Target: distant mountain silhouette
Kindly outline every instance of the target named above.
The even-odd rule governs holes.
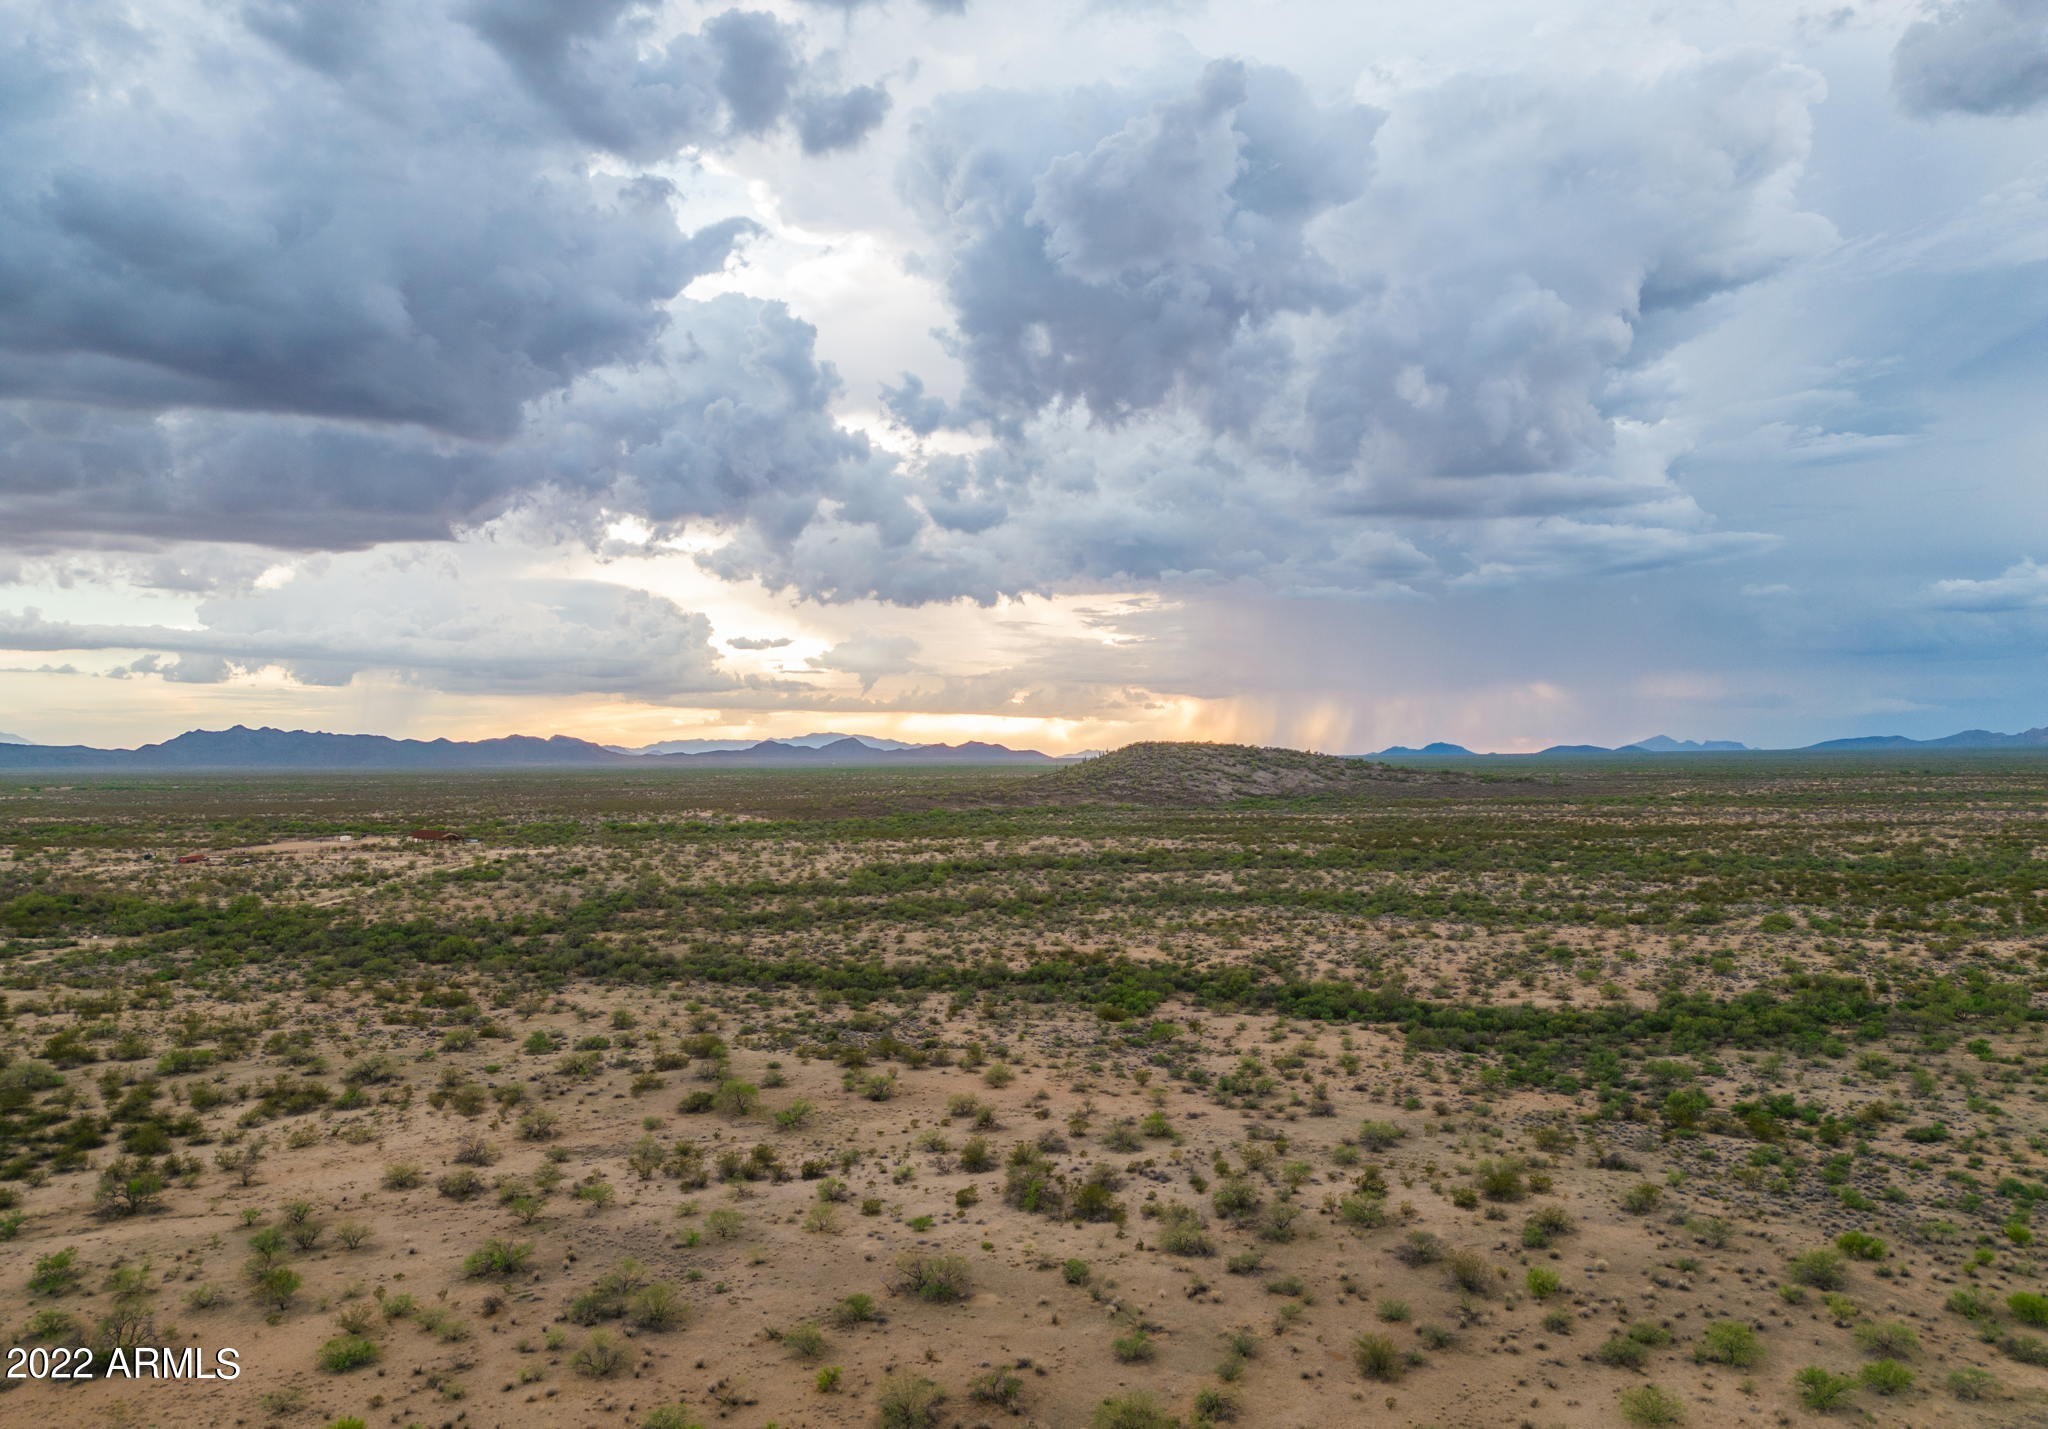
[[[1696,741],[1692,740],[1678,740],[1662,734],[1622,747],[1619,752],[1668,753],[1687,752],[1745,752],[1749,747],[1739,742],[1723,740]]]
[[[1559,744],[1540,750],[1534,755],[1497,755],[1502,758],[1574,757],[1722,753],[1819,753],[1918,749],[1943,750],[2048,749],[2048,725],[2014,734],[1974,729],[1934,739],[1918,740],[1896,735],[1843,738],[1790,749],[1764,750],[1727,740],[1680,740],[1661,734],[1626,746],[1610,747],[1588,744]],[[1399,744],[1361,758],[1382,758],[1470,756],[1473,752],[1460,745],[1434,742],[1419,749]]]
[[[1921,749],[1999,749],[2048,748],[2048,727],[2037,727],[2013,735],[1979,729],[1966,730],[1949,736],[1926,740],[1916,740],[1897,735],[1860,737],[1832,740],[1805,747],[1811,751],[1849,751],[1916,748]]]
[[[665,741],[638,747],[603,746],[613,752],[640,756],[731,752],[749,749],[763,742],[757,739],[694,739]],[[925,747],[909,742],[873,736],[828,732],[776,738],[775,743],[816,748],[853,738],[871,748],[882,750],[899,750]]]
[[[780,741],[764,741],[743,749],[687,754],[630,756],[636,764],[667,765],[685,763],[694,767],[788,767],[944,765],[1028,763],[1050,766],[1073,761],[1057,759],[1037,751],[1013,750],[998,744],[970,742],[959,745],[921,745],[881,750],[850,736],[816,747]]]
[[[877,748],[854,737],[842,737],[818,747],[767,740],[739,749],[697,754],[624,754],[573,738],[514,736],[470,742],[237,727],[221,731],[191,731],[164,742],[130,750],[21,744],[0,744],[0,771],[177,771],[452,770],[494,768],[813,767],[873,764],[895,766],[1025,763],[1051,766],[1066,762],[1036,751],[1021,751],[984,743]]]
[[[0,744],[27,745],[33,742],[21,736],[8,733],[0,732]]]

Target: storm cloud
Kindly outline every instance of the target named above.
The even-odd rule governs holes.
[[[1893,54],[1893,85],[1902,105],[1910,112],[1927,116],[1949,113],[1984,115],[2017,115],[2048,105],[2048,4],[2042,0],[1954,0],[1905,30]]]

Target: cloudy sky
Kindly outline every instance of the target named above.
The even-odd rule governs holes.
[[[1466,0],[1044,0],[755,0],[752,8],[620,0],[0,0],[0,728],[38,741],[131,744],[233,722],[455,737],[554,731],[619,742],[823,728],[1071,749],[1153,735],[1252,739],[1344,751],[1443,737],[1498,750],[1669,734],[1781,744],[1854,733],[2048,725],[2048,0]]]

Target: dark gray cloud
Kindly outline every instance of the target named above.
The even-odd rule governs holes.
[[[946,246],[946,287],[956,315],[955,345],[969,372],[968,411],[1006,419],[1059,402],[1081,402],[1100,420],[1114,422],[1184,390],[1227,426],[1241,411],[1229,394],[1243,384],[1262,387],[1284,354],[1269,337],[1267,325],[1280,314],[1340,305],[1347,297],[1304,236],[1309,221],[1362,191],[1379,113],[1358,105],[1317,106],[1292,75],[1269,68],[1219,61],[1176,94],[1091,89],[1062,95],[1026,95],[994,91],[949,97],[919,119],[904,192]]]
[[[701,518],[756,522],[777,540],[803,527],[827,498],[875,507],[883,464],[863,439],[838,427],[827,411],[838,377],[814,356],[815,331],[778,305],[727,294],[707,302],[684,302],[639,365],[582,376],[527,414],[519,430],[500,443],[465,442],[411,427],[376,427],[289,415],[194,412],[167,414],[51,401],[0,403],[0,493],[9,516],[4,540],[38,548],[94,536],[237,540],[290,548],[348,549],[390,540],[435,539],[540,494],[617,503],[662,523]]]
[[[247,589],[199,603],[200,629],[52,621],[32,609],[0,612],[0,647],[16,650],[141,650],[149,653],[120,668],[184,683],[218,683],[244,671],[278,667],[303,684],[337,686],[373,671],[445,691],[545,694],[600,692],[656,700],[735,688],[739,682],[719,669],[706,619],[656,595],[603,582],[523,578],[506,571],[484,580],[450,553],[426,554],[413,550],[336,558],[276,587]]]
[[[836,380],[811,357],[811,331],[771,304],[678,302],[683,286],[724,266],[754,225],[734,219],[683,232],[670,180],[587,162],[592,145],[634,161],[763,131],[823,105],[833,145],[853,142],[885,95],[819,87],[790,27],[762,13],[728,10],[694,32],[665,33],[648,5],[521,0],[413,6],[254,0],[235,11],[173,3],[141,13],[0,4],[14,37],[0,46],[0,540],[17,546],[146,535],[337,547],[445,533],[541,486],[595,495],[624,480],[656,511],[742,517],[770,505],[785,530],[863,449],[823,414]]]
[[[890,96],[880,85],[867,85],[833,95],[807,96],[797,101],[796,108],[797,131],[804,151],[809,154],[822,154],[853,147],[882,122],[890,107]]]
[[[2048,105],[2048,4],[2042,0],[1953,0],[1905,30],[1893,53],[1893,89],[1906,111],[1925,116],[1942,114],[2017,115]]]
[[[1649,78],[1610,74],[1567,86],[1521,75],[1458,79],[1408,94],[1389,112],[1316,104],[1290,75],[1213,63],[1182,89],[953,96],[917,120],[903,187],[934,235],[968,387],[958,405],[940,402],[912,375],[882,391],[885,408],[910,433],[978,426],[995,441],[973,458],[927,458],[916,471],[929,527],[906,552],[843,530],[739,557],[817,594],[878,593],[905,600],[1101,582],[1220,581],[1255,576],[1302,594],[1407,598],[1435,585],[1634,572],[1762,552],[1767,536],[1720,529],[1668,474],[1685,440],[1660,428],[1671,393],[1650,371],[1716,300],[1832,245],[1833,228],[1796,202],[1819,80],[1774,56],[1746,50],[1669,66]]]
[[[700,32],[661,36],[658,8],[638,0],[476,0],[467,17],[511,66],[532,95],[581,138],[601,148],[640,160],[663,158],[683,146],[772,131],[795,112],[807,124],[818,111],[841,116],[834,148],[850,145],[868,132],[886,107],[886,95],[873,86],[838,94],[815,90],[793,30],[767,13],[730,9],[709,20]]]

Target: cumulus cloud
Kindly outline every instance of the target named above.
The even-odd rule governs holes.
[[[1834,229],[1796,200],[1821,84],[1813,73],[1758,51],[1681,60],[1647,76],[1606,75],[1568,85],[1523,75],[1449,80],[1378,109],[1316,103],[1289,74],[1231,62],[1211,64],[1183,84],[1028,95],[996,90],[949,97],[917,120],[903,189],[934,236],[967,387],[957,404],[934,398],[914,373],[882,391],[889,417],[915,437],[949,426],[981,427],[994,441],[973,457],[925,456],[908,473],[928,523],[907,545],[826,521],[779,551],[743,538],[716,559],[821,597],[978,598],[1072,582],[1267,579],[1276,589],[1408,598],[1430,584],[1628,572],[1755,554],[1772,544],[1762,533],[1718,530],[1669,474],[1690,438],[1666,417],[1674,395],[1653,366],[1720,298],[1833,246]]]
[[[2041,565],[2029,558],[2010,566],[1997,576],[1986,579],[1946,579],[1934,583],[1929,592],[1929,602],[1938,608],[1988,614],[2048,610],[2048,565]]]
[[[1285,352],[1268,334],[1272,319],[1342,299],[1304,233],[1313,218],[1360,192],[1371,160],[1370,138],[1380,116],[1367,106],[1317,106],[1294,75],[1267,67],[1218,61],[1177,92],[1088,89],[1054,96],[985,91],[946,98],[918,121],[904,192],[945,246],[945,284],[956,315],[954,342],[969,372],[969,410],[998,418],[1075,401],[1106,422],[1158,405],[1183,386],[1225,426],[1243,411],[1226,393],[1243,382],[1259,388]],[[1095,136],[1073,149],[1074,134]]]
[[[343,685],[362,673],[387,673],[429,688],[454,692],[609,693],[654,700],[731,689],[739,682],[718,668],[707,619],[657,595],[603,582],[481,571],[464,561],[465,548],[393,547],[375,553],[315,559],[288,580],[209,597],[198,604],[196,628],[52,621],[35,609],[0,611],[0,648],[25,651],[138,650],[149,652],[125,670],[190,683],[217,682],[243,672],[277,667],[306,685]]]
[[[1900,103],[1910,113],[1925,116],[1944,114],[2017,115],[2048,105],[2048,5],[2039,0],[1951,0],[1904,30],[1893,53],[1893,86]]]
[[[303,0],[258,0],[226,14],[193,1],[126,16],[0,2],[12,38],[0,57],[0,541],[128,532],[335,546],[438,534],[544,484],[589,491],[613,475],[632,478],[656,506],[697,511],[726,491],[748,504],[775,463],[786,499],[799,505],[851,453],[823,410],[835,380],[809,353],[811,331],[771,303],[691,304],[676,295],[695,278],[720,270],[755,226],[740,219],[681,229],[674,184],[631,165],[829,114],[830,147],[854,142],[886,101],[873,87],[840,93],[818,83],[792,28],[764,14],[727,10],[696,31],[668,33],[655,9],[626,1],[494,0],[473,4],[322,6]],[[775,451],[765,407],[792,435]]]
[[[870,693],[878,681],[885,677],[911,673],[919,668],[915,658],[920,645],[909,636],[861,634],[837,643],[807,662],[812,669],[850,673],[858,677],[863,695]]]

